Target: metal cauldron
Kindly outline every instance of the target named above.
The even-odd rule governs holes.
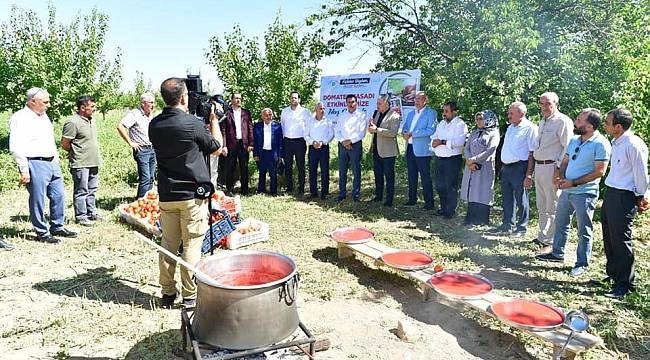
[[[250,349],[271,345],[291,335],[299,325],[299,321],[296,304],[299,276],[293,260],[281,254],[265,251],[237,250],[222,253],[204,258],[195,266],[211,278],[206,279],[202,276],[197,276],[197,302],[192,324],[194,333],[200,341],[218,347],[237,350]],[[260,281],[273,280],[262,284],[251,285],[249,274],[263,274]]]

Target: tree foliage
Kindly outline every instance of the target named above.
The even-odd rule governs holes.
[[[34,11],[13,7],[8,22],[0,25],[0,81],[3,85],[0,89],[0,111],[9,110],[14,111],[24,106],[24,94],[27,89],[36,86],[46,88],[50,94],[52,106],[48,113],[51,118],[57,119],[72,113],[75,107],[75,99],[82,94],[90,94],[95,97],[102,111],[110,110],[111,106],[117,104],[112,101],[121,81],[121,53],[119,49],[113,61],[106,60],[102,53],[108,28],[108,16],[94,9],[87,13],[79,13],[70,25],[57,23],[55,7],[50,4],[48,8],[48,19],[45,29]]]
[[[648,107],[648,69],[650,51],[648,29],[649,0],[612,0],[603,2],[592,0],[559,0],[551,2],[531,0],[335,0],[308,19],[308,23],[328,32],[328,47],[332,53],[339,51],[348,37],[364,38],[370,45],[379,47],[381,58],[376,70],[392,70],[418,67],[423,73],[422,87],[432,98],[434,106],[440,106],[446,99],[457,99],[466,118],[480,109],[495,109],[503,115],[509,102],[521,100],[530,105],[532,115],[537,113],[538,96],[545,91],[556,91],[560,96],[562,110],[572,116],[583,107],[596,107],[606,111],[618,105],[626,105],[647,124]]]
[[[319,36],[299,37],[296,25],[284,25],[278,15],[264,34],[264,46],[262,51],[257,37],[245,38],[239,26],[235,26],[230,34],[225,35],[223,40],[216,36],[210,39],[210,47],[205,54],[209,64],[215,67],[219,78],[225,83],[226,94],[241,93],[246,107],[252,111],[254,117],[258,118],[261,110],[266,107],[271,108],[277,115],[283,107],[288,105],[289,94],[296,90],[304,101],[311,98],[318,84],[320,71],[316,65],[324,53],[324,46]]]

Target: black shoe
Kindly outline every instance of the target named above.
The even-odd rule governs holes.
[[[371,199],[366,202],[381,202],[382,200],[381,198],[374,196],[376,197],[374,197]]]
[[[616,299],[620,299],[624,297],[627,293],[634,291],[628,287],[624,285],[617,285],[613,290],[605,293],[604,296],[610,298]]]
[[[310,199],[314,199],[318,198],[318,194],[313,193],[311,194],[310,194],[308,198]]]
[[[59,244],[60,242],[60,240],[55,238],[51,235],[49,234],[45,234],[47,235],[37,236],[37,240],[43,242],[45,242],[51,244]]]
[[[192,308],[194,308],[196,305],[196,299],[192,298],[188,299],[183,299],[183,302],[182,302],[185,309]]]
[[[15,249],[15,245],[5,240],[3,236],[0,235],[0,248],[1,250],[10,251]]]
[[[491,232],[495,234],[505,235],[509,235],[512,232],[511,229],[502,225],[498,227],[493,229]]]
[[[561,257],[556,256],[551,253],[546,253],[548,254],[544,254],[536,255],[535,257],[537,260],[553,262],[562,262],[565,260]]]
[[[51,233],[52,235],[59,236],[67,238],[73,238],[77,237],[78,233],[64,228],[59,229],[61,230],[57,230],[51,231]]]
[[[437,216],[444,216],[444,212],[440,209],[439,209],[435,211],[434,210],[434,215]]]
[[[160,300],[160,307],[166,309],[170,309],[173,307],[177,294],[176,296],[176,293],[172,295],[167,295],[163,294]]]
[[[454,218],[455,214],[446,214],[442,216],[444,219],[449,220]]]
[[[436,208],[432,205],[425,205],[420,209],[427,211],[433,210]]]
[[[385,207],[391,207],[393,206],[392,202],[384,202],[382,205]]]

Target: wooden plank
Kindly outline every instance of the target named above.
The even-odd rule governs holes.
[[[508,298],[493,292],[477,299],[459,299],[445,296],[436,292],[432,285],[428,283],[429,278],[436,273],[430,268],[422,270],[408,271],[392,268],[400,273],[419,282],[421,291],[425,301],[433,300],[445,305],[462,311],[469,309],[476,310],[489,317],[498,319],[490,310],[491,304]],[[379,258],[385,253],[393,252],[397,250],[372,240],[362,244],[348,244],[338,243],[339,258],[352,256],[356,252],[375,260],[375,266],[387,265]],[[590,349],[603,343],[602,339],[588,333],[576,333],[566,349],[563,359],[572,359],[578,353]],[[568,338],[571,330],[561,327],[552,331],[533,331],[513,326],[519,330],[545,341],[550,342],[554,347],[554,353],[557,353]]]

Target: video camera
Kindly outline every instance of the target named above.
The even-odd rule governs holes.
[[[230,106],[224,99],[223,95],[219,94],[211,96],[207,95],[207,93],[203,91],[200,75],[188,75],[185,81],[188,91],[189,97],[188,112],[203,120],[205,124],[210,124],[210,114],[213,101],[222,105],[223,111],[216,109],[215,113],[220,122],[223,119],[226,112],[230,110]]]

